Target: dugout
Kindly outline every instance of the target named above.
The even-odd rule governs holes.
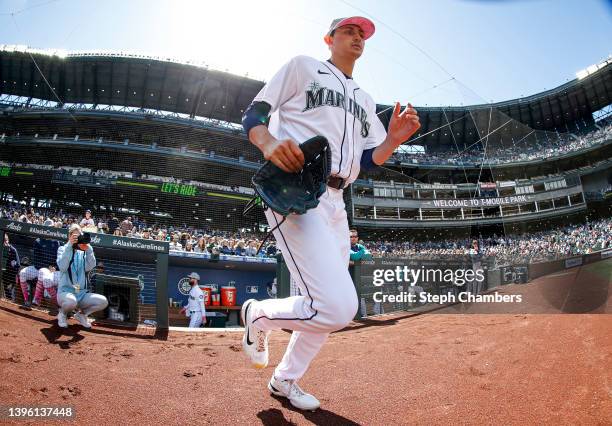
[[[160,328],[168,328],[167,282],[169,245],[165,242],[137,239],[92,233],[92,244],[97,263],[96,268],[88,273],[89,289],[104,294],[116,294],[123,300],[124,324],[154,323]],[[27,256],[36,268],[46,267],[55,261],[57,249],[67,241],[67,229],[50,227],[0,219],[0,238],[4,239],[4,233],[8,234],[11,243],[16,249],[21,260]],[[3,260],[6,250],[1,250],[0,255],[0,265],[3,265],[3,272],[0,276],[0,297],[11,300],[11,292],[6,289],[13,286],[15,296],[21,293],[21,288],[15,288],[14,274],[8,273],[8,267]],[[52,310],[56,307],[55,302],[46,297],[40,308]],[[108,308],[104,319],[98,315],[98,320],[108,320]]]
[[[140,280],[137,278],[118,276],[101,273],[95,275],[93,285],[94,291],[105,296],[110,303],[104,311],[94,313],[94,317],[122,323],[138,323],[144,321],[140,316],[140,305],[139,301],[140,285]]]
[[[218,299],[218,305],[209,304],[206,308],[209,327],[240,326],[240,312],[242,303],[246,300],[253,298],[259,300],[276,297],[285,297],[277,288],[277,262],[275,258],[225,255],[213,256],[208,254],[176,251],[171,251],[169,257],[167,303],[169,307],[169,325],[185,327],[189,325],[189,319],[181,312],[181,308],[187,305],[190,288],[189,281],[189,274],[196,272],[200,277],[199,283],[201,288],[207,287],[213,295],[220,296],[221,289],[225,286],[231,286],[235,288],[235,303],[231,306],[223,306]]]

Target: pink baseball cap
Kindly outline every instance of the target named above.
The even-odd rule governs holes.
[[[351,24],[359,27],[363,30],[364,34],[364,40],[366,40],[374,34],[375,30],[375,26],[373,22],[367,18],[358,16],[353,17],[339,18],[333,20],[327,33],[328,36],[335,30],[340,27]]]

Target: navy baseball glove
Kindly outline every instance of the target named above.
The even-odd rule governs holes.
[[[331,172],[331,151],[327,139],[322,136],[316,136],[299,145],[304,155],[305,160],[303,169],[298,173],[288,173],[275,166],[271,161],[267,161],[253,176],[252,181],[257,195],[262,203],[281,215],[286,216],[292,213],[303,214],[308,210],[317,207],[321,195],[326,191],[327,181]],[[249,211],[253,203],[249,203],[245,211]]]

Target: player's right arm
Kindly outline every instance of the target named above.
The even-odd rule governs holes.
[[[269,160],[284,171],[287,172],[297,173],[302,169],[304,162],[304,158],[303,153],[296,142],[290,139],[278,140],[272,136],[265,125],[259,125],[250,129],[248,135],[250,140],[262,153],[265,159]]]
[[[265,159],[271,161],[278,167],[287,172],[298,172],[302,169],[304,162],[303,154],[297,142],[289,139],[283,140],[277,140],[268,130],[267,125],[270,115],[297,94],[297,70],[299,66],[300,58],[294,58],[279,70],[267,84],[262,88],[244,114],[242,123],[250,141],[261,151]]]

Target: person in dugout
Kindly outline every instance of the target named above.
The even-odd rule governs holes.
[[[188,277],[190,279],[189,283],[191,287],[188,298],[188,304],[181,309],[181,313],[185,313],[190,320],[189,328],[199,328],[202,324],[206,322],[206,311],[205,307],[204,294],[199,285],[200,275],[193,271]]]
[[[35,293],[31,304],[39,306],[42,302],[43,296],[47,296],[52,301],[56,301],[57,289],[59,283],[60,273],[57,269],[57,265],[53,262],[45,268],[40,268],[38,271],[38,278]]]
[[[21,268],[19,272],[17,277],[17,281],[21,288],[23,296],[23,305],[29,308],[31,304],[30,296],[32,295],[32,289],[36,284],[38,277],[38,271],[35,266],[31,264],[29,257],[24,256],[21,261]]]
[[[4,284],[5,293],[5,297],[12,300],[14,302],[16,298],[16,288],[15,283],[17,282],[18,272],[20,268],[20,260],[19,255],[15,247],[10,244],[9,234],[4,233],[3,253],[3,258],[7,261],[2,276],[2,280]]]

